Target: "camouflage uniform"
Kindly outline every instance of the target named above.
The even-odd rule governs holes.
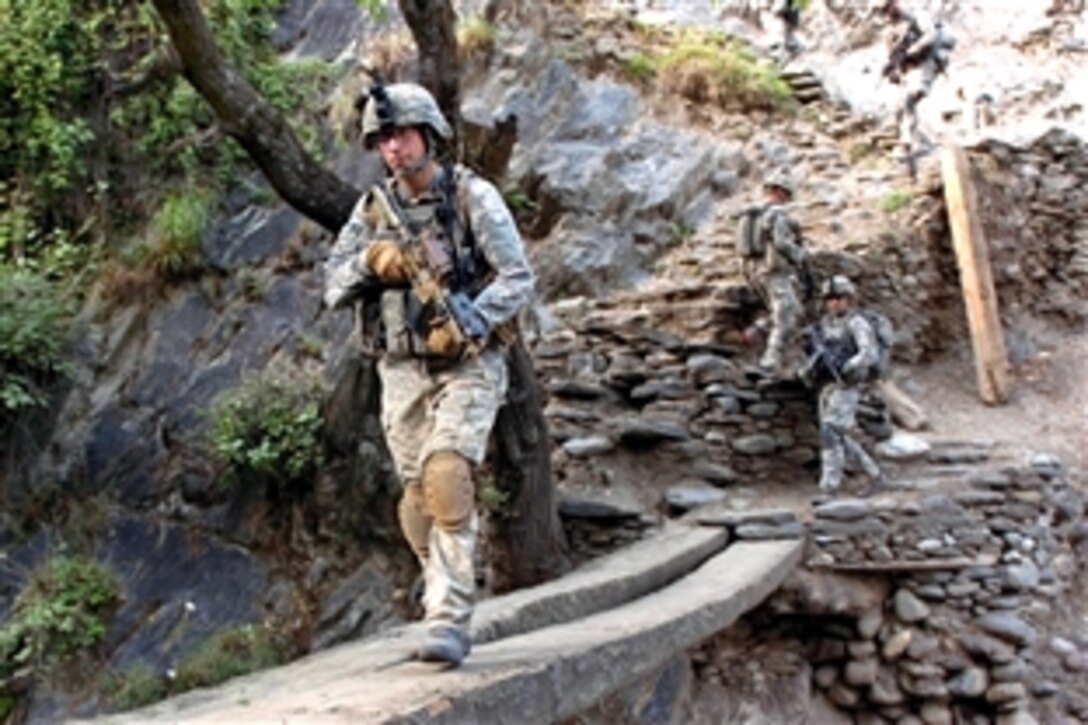
[[[506,360],[493,335],[481,353],[456,359],[436,358],[427,352],[425,332],[412,323],[414,294],[406,286],[384,286],[367,264],[367,250],[373,243],[395,239],[373,189],[361,198],[336,240],[326,264],[325,304],[334,308],[357,300],[370,289],[380,293],[380,319],[356,315],[364,337],[373,339],[377,322],[380,378],[382,382],[381,421],[393,460],[404,489],[398,510],[402,531],[423,567],[425,619],[429,632],[454,630],[462,639],[467,654],[467,634],[475,597],[474,555],[478,526],[474,493],[468,463],[478,465],[483,461],[489,434],[508,388]],[[454,259],[472,259],[466,268],[475,270],[467,285],[476,310],[492,329],[511,320],[529,302],[535,281],[513,219],[495,186],[462,167],[438,167],[430,191],[410,200],[399,182],[391,179],[383,186],[389,195],[395,195],[412,232],[440,226],[438,212],[450,189],[455,187]],[[389,94],[402,101],[401,88],[423,90],[410,84],[390,85]],[[447,174],[453,174],[456,186],[449,185]]]
[[[835,491],[840,487],[848,457],[860,466],[869,477],[878,481],[882,479],[880,468],[850,433],[855,429],[857,407],[867,383],[860,382],[877,363],[880,355],[875,333],[871,325],[862,314],[851,309],[841,315],[825,314],[818,323],[818,334],[828,348],[839,349],[845,347],[854,351],[837,372],[837,377],[822,388],[819,395],[819,414],[821,449],[821,475],[819,486],[824,491]],[[853,286],[842,277],[833,277],[826,285],[830,290],[841,284],[853,298]],[[807,371],[802,371],[803,378]]]
[[[922,99],[928,95],[937,76],[947,63],[949,50],[942,41],[946,37],[941,25],[935,22],[930,14],[921,10],[896,9],[895,22],[903,27],[904,36],[911,35],[917,38],[909,47],[906,54],[907,60],[904,70],[903,95],[897,118],[900,144],[907,150],[916,150],[926,141],[920,132],[917,108]]]
[[[799,274],[807,255],[802,245],[798,226],[789,216],[786,205],[774,204],[766,207],[760,216],[758,233],[763,237],[765,252],[761,258],[742,260],[743,270],[746,280],[759,296],[769,312],[769,320],[760,320],[760,327],[768,328],[767,342],[759,364],[764,371],[778,375],[782,369],[784,351],[794,336],[802,311]],[[765,185],[781,187],[792,197],[793,185],[782,173],[768,178]]]

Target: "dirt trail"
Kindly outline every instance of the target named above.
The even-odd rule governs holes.
[[[1051,453],[1061,458],[1066,465],[1084,472],[1088,468],[1088,334],[1063,332],[1043,328],[1037,337],[1038,352],[1026,362],[1014,367],[1009,402],[1000,406],[986,406],[979,400],[969,348],[962,346],[954,353],[929,365],[909,371],[919,399],[925,406],[932,421],[931,435],[946,438],[988,438],[994,440],[1006,454],[1024,459],[1035,453]]]

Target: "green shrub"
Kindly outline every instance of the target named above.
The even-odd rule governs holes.
[[[502,193],[504,201],[513,214],[517,214],[524,211],[529,212],[534,211],[538,205],[522,188],[515,184],[511,183],[503,187]]]
[[[851,165],[856,165],[864,159],[874,154],[877,150],[871,142],[855,142],[850,145],[848,153]]]
[[[154,240],[145,263],[165,282],[180,280],[194,274],[204,267],[201,246],[202,236],[211,219],[213,197],[209,192],[195,188],[188,188],[180,191],[170,192],[152,221]]]
[[[106,695],[114,706],[122,710],[132,709],[165,699],[170,693],[168,680],[163,676],[158,675],[145,665],[138,665],[121,674],[107,676],[103,689]]]
[[[356,5],[366,11],[370,17],[377,21],[384,21],[387,17],[386,3],[385,0],[356,0]]]
[[[657,63],[653,57],[640,51],[635,51],[620,59],[621,70],[624,76],[637,83],[646,83],[652,80],[657,74]]]
[[[676,221],[671,223],[668,228],[669,242],[672,246],[683,244],[691,240],[697,230],[691,225],[683,221]]]
[[[37,674],[43,674],[77,654],[90,649],[101,643],[106,635],[107,616],[119,599],[120,587],[114,575],[94,560],[56,555],[34,572],[25,587],[16,598],[9,621],[0,631],[0,679],[11,674],[19,666],[30,665]]]
[[[699,103],[713,103],[727,109],[742,111],[757,110],[783,110],[792,107],[792,91],[773,66],[760,64],[753,54],[736,41],[707,36],[691,35],[676,43],[657,60],[659,76],[665,88]]]
[[[71,0],[38,0],[34,3],[0,0],[0,158],[4,159],[0,171],[0,210],[0,254],[14,247],[27,247],[44,239],[37,217],[48,211],[49,203],[58,193],[67,191],[84,170],[82,150],[94,139],[86,119],[79,117],[78,106],[92,79],[93,68],[87,61],[96,41],[80,21]]]
[[[161,21],[150,3],[61,0],[0,0],[0,171],[0,260],[33,258],[57,243],[103,242],[142,228],[148,217],[148,176],[183,184],[198,182],[220,191],[238,183],[250,165],[242,148],[223,134],[209,107],[184,77],[165,62],[171,51]],[[312,152],[320,150],[316,132],[308,131],[318,105],[313,100],[333,74],[333,65],[320,61],[282,62],[272,40],[281,0],[210,0],[201,3],[220,48],[234,68],[285,115]],[[100,88],[108,69],[113,92],[105,103]]]
[[[324,359],[325,341],[319,337],[311,335],[303,334],[297,339],[297,351],[300,355],[314,359],[319,361]]]
[[[907,206],[911,200],[911,194],[906,191],[897,189],[888,193],[880,202],[880,210],[886,214],[892,214]]]
[[[485,56],[491,53],[494,48],[496,37],[496,28],[482,17],[473,15],[461,22],[457,29],[457,39],[459,55],[464,59],[468,59],[478,56]]]
[[[221,395],[212,406],[212,444],[215,452],[228,468],[227,481],[233,483],[270,483],[288,486],[304,483],[314,475],[322,462],[322,443],[323,421],[320,414],[323,388],[317,376],[296,369],[292,371],[274,370],[248,378],[238,387]]]
[[[47,279],[30,271],[0,265],[0,419],[28,408],[46,406],[45,386],[58,376],[69,372],[64,350],[69,324],[69,312],[59,293]]]
[[[192,653],[178,666],[170,690],[174,693],[215,685],[232,678],[282,663],[285,659],[286,648],[270,627],[249,625],[217,633],[212,639]]]
[[[171,673],[157,674],[145,666],[139,665],[123,673],[108,677],[103,689],[111,703],[119,709],[130,709],[156,702],[171,696],[197,688],[214,686],[232,678],[281,664],[287,659],[287,647],[269,626],[247,625],[219,632],[190,654]]]

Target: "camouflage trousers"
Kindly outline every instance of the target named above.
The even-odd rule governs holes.
[[[937,61],[930,58],[909,71],[903,81],[903,96],[897,118],[900,145],[909,152],[920,150],[926,143],[926,139],[921,132],[917,109],[918,105],[929,93],[939,72]]]
[[[508,384],[506,363],[502,351],[492,349],[441,372],[430,372],[423,361],[413,358],[393,360],[384,357],[377,366],[382,383],[381,419],[386,441],[404,489],[399,513],[402,531],[421,563],[425,580],[424,607],[428,626],[452,625],[466,631],[475,603],[474,561],[478,524],[468,463],[479,465],[485,456],[488,439],[498,410],[505,398]],[[432,455],[455,453],[463,460],[464,477],[455,476],[449,485],[467,490],[424,494],[422,482]],[[433,510],[436,503],[458,499],[471,510],[468,516],[444,516],[442,512]]]
[[[819,409],[821,448],[821,476],[819,486],[823,491],[835,491],[841,486],[848,460],[858,465],[872,479],[880,478],[880,468],[851,434],[856,424],[856,412],[862,392],[859,387],[830,383],[821,390],[819,401]]]
[[[760,360],[760,367],[770,371],[781,372],[785,350],[795,334],[801,313],[801,306],[794,281],[790,276],[778,274],[750,278],[750,282],[769,311],[769,318],[761,322],[761,327],[768,327],[767,342]]]

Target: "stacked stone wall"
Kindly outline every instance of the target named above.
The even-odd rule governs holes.
[[[811,530],[812,553],[808,564],[815,569],[860,573],[887,578],[891,583],[889,599],[858,617],[850,637],[828,636],[819,638],[814,676],[816,685],[843,709],[878,714],[870,722],[903,722],[911,714],[926,723],[979,722],[1068,722],[1088,720],[1088,689],[1082,684],[1088,664],[1088,636],[1076,608],[1067,606],[1083,597],[1085,548],[1088,538],[1084,493],[1064,482],[1057,462],[1041,457],[1032,469],[977,473],[961,491],[881,506],[859,501],[832,502],[816,508]]]

